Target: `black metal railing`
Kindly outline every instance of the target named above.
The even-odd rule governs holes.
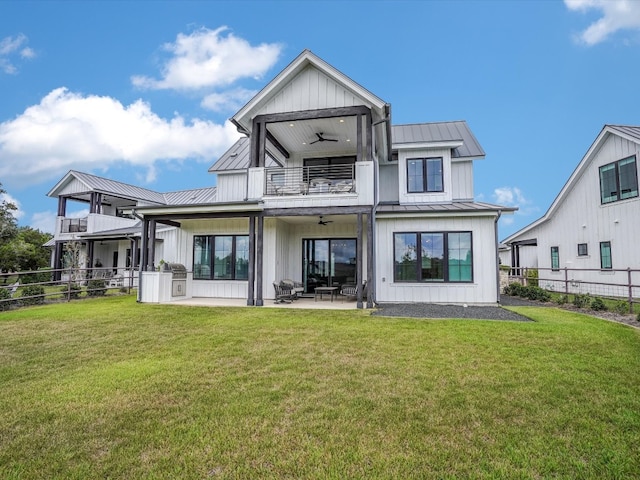
[[[312,166],[287,168],[273,167],[265,168],[265,179],[264,194],[277,196],[288,195],[325,195],[356,193],[355,164],[340,165]]]

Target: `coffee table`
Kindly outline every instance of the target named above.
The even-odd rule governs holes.
[[[338,287],[320,286],[322,287],[315,287],[314,292],[314,301],[317,301],[318,294],[320,296],[320,300],[322,300],[322,297],[324,293],[329,293],[331,302],[333,302],[334,296],[337,295],[338,289]]]

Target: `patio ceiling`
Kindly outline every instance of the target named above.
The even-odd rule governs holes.
[[[266,128],[290,154],[309,154],[313,156],[320,154],[332,155],[337,154],[355,154],[357,149],[357,116],[346,116],[344,117],[337,117],[269,123]],[[325,139],[337,140],[336,142],[330,141],[317,141],[320,132]]]

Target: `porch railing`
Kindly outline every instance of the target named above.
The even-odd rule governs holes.
[[[355,164],[310,166],[287,168],[275,167],[265,168],[265,176],[264,195],[280,196],[285,195],[328,195],[356,193]]]
[[[87,232],[87,218],[63,218],[61,228],[61,233]]]

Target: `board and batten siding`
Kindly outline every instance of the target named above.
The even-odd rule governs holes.
[[[451,167],[451,177],[452,199],[461,201],[464,200],[473,200],[474,196],[473,169],[473,161],[458,161],[452,160]]]
[[[218,173],[217,180],[217,188],[216,193],[217,197],[216,201],[222,203],[227,202],[242,201],[247,199],[247,171],[244,172],[237,172],[225,174]]]
[[[638,197],[601,205],[600,191],[599,167],[635,155],[638,166],[640,149],[637,144],[612,134],[603,143],[580,178],[576,181],[550,219],[537,228],[539,267],[551,268],[550,247],[559,246],[560,267],[600,269],[600,242],[611,241],[613,268],[640,268],[640,250],[637,239],[640,238],[640,201]],[[587,243],[588,255],[577,257],[577,247],[578,243]],[[611,275],[611,272],[595,272],[596,276]]]
[[[308,66],[297,75],[260,109],[260,113],[264,114],[311,110],[338,107],[347,107],[366,104],[363,99],[346,89],[313,66]]]
[[[495,304],[497,300],[497,256],[494,223],[494,217],[455,217],[439,218],[405,218],[401,219],[379,218],[376,223],[377,241],[376,255],[377,253],[376,289],[378,302],[390,302],[407,303],[418,302],[468,304]],[[461,231],[472,231],[473,279],[472,283],[448,283],[426,282],[422,283],[394,282],[394,233],[411,232],[458,232]]]
[[[420,150],[400,150],[398,161],[398,180],[399,204],[442,203],[452,201],[452,171],[451,164],[450,149],[422,149]],[[433,158],[436,157],[442,157],[443,163],[443,192],[407,193],[407,160],[417,158]]]

